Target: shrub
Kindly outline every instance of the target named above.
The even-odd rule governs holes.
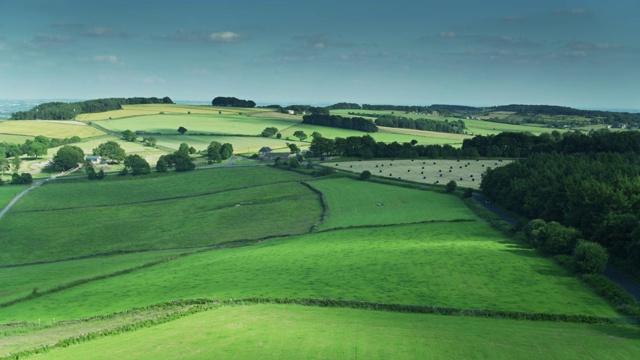
[[[608,259],[608,252],[600,244],[586,241],[580,241],[574,250],[573,259],[573,263],[574,269],[577,273],[588,274],[600,273],[605,269]]]
[[[464,198],[471,198],[473,195],[473,189],[471,188],[467,188],[464,192],[462,196]]]
[[[447,193],[451,193],[455,191],[457,187],[457,183],[453,180],[452,180],[446,184],[446,191]]]
[[[360,177],[359,175],[360,180],[368,180],[371,176],[371,172],[367,170],[363,170],[365,171],[361,172]]]

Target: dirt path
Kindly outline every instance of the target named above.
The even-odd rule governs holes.
[[[608,266],[602,274],[620,286],[637,300],[640,301],[640,284],[618,272],[610,266]],[[514,227],[517,223],[514,219],[503,213],[486,201],[482,195],[473,192],[473,198],[490,211]]]

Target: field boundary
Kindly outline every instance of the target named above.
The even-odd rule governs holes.
[[[325,222],[328,216],[328,207],[326,199],[321,191],[315,188],[311,185],[305,181],[301,181],[300,183],[311,190],[313,192],[317,194],[322,210],[320,220],[310,228],[309,233],[316,232],[319,225]]]
[[[307,298],[296,299],[282,298],[253,298],[219,300],[211,299],[195,299],[179,300],[152,305],[109,314],[74,320],[60,321],[56,324],[68,324],[99,319],[108,319],[113,318],[137,311],[150,311],[154,309],[165,309],[175,307],[187,307],[187,310],[179,310],[157,318],[144,320],[123,325],[114,328],[86,333],[59,340],[55,344],[42,346],[35,349],[26,350],[4,356],[0,359],[16,359],[30,355],[45,353],[53,349],[86,342],[103,337],[129,332],[162,324],[201,312],[220,308],[224,306],[247,306],[264,304],[277,305],[293,305],[313,307],[342,308],[403,313],[407,313],[488,318],[522,321],[557,322],[584,324],[607,324],[626,323],[616,318],[612,318],[583,315],[532,313],[506,311],[471,309],[462,309],[432,306],[367,302],[369,301]],[[4,326],[38,326],[38,323],[0,324]]]

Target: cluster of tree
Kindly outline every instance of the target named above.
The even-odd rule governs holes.
[[[95,169],[92,162],[90,161],[85,161],[83,166],[89,180],[100,180],[104,179],[105,175],[104,170],[100,168],[99,172],[96,173]]]
[[[49,138],[45,136],[39,135],[32,140],[28,138],[22,145],[4,142],[0,143],[0,158],[6,158],[24,155],[36,157],[47,155],[49,148],[58,147],[62,145],[66,145],[82,141],[79,137],[75,136],[63,139],[53,138]]]
[[[572,263],[574,271],[580,274],[591,274],[603,272],[607,264],[609,256],[605,248],[597,243],[584,240],[580,231],[574,228],[564,226],[558,222],[553,221],[547,222],[541,219],[534,219],[528,223],[524,229],[525,238],[531,245],[545,253],[552,255],[562,255],[567,256],[572,255]]]
[[[360,157],[365,159],[380,158],[415,158],[419,157],[432,158],[450,158],[473,157],[471,156],[466,156],[462,149],[453,147],[449,144],[439,145],[417,145],[417,141],[406,142],[401,144],[397,142],[388,143],[380,142],[376,142],[371,136],[367,135],[360,137],[353,137],[330,139],[325,138],[318,134],[312,138],[309,155],[318,157],[337,156]]]
[[[206,152],[208,160],[212,162],[216,162],[218,163],[231,157],[233,153],[233,147],[230,143],[226,143],[222,144],[216,141],[212,141],[207,148]]]
[[[20,185],[31,184],[33,181],[32,175],[29,173],[23,173],[19,175],[17,173],[13,173],[12,175],[11,184]],[[4,185],[4,180],[0,179],[0,185]]]
[[[98,147],[93,149],[93,155],[100,156],[105,159],[107,159],[113,162],[119,163],[123,161],[126,157],[125,150],[121,148],[119,144],[113,141],[108,141],[105,143],[101,143]]]
[[[262,131],[261,136],[266,137],[272,137],[278,133],[278,129],[274,127],[267,127]]]
[[[498,106],[492,108],[493,111],[505,111],[514,112],[519,115],[527,116],[542,115],[554,115],[577,116],[594,119],[598,118],[603,120],[604,123],[611,124],[625,124],[637,126],[640,125],[640,113],[616,112],[593,110],[582,110],[569,107],[545,105],[521,105],[514,104],[510,105]]]
[[[156,171],[161,172],[165,172],[172,168],[178,172],[182,172],[194,170],[196,167],[190,155],[196,152],[195,148],[189,147],[187,143],[182,143],[177,151],[171,154],[161,156],[158,160],[156,164]]]
[[[554,152],[568,154],[606,152],[622,153],[633,152],[640,153],[640,132],[634,131],[614,132],[604,129],[585,134],[578,131],[563,133],[556,131],[549,133],[543,133],[538,136],[527,133],[511,133],[507,132],[494,135],[479,135],[463,141],[462,149],[468,152],[472,151],[477,152],[480,157],[525,157],[534,153],[550,153]]]
[[[326,109],[330,110],[345,109],[362,109],[361,105],[354,103],[340,102],[326,107]]]
[[[240,99],[233,97],[217,97],[212,100],[212,106],[236,107],[248,108],[252,108],[256,106],[255,102],[251,100],[246,100]]]
[[[463,134],[466,126],[463,120],[443,121],[424,119],[413,119],[391,115],[382,115],[375,120],[375,125],[389,127],[413,129],[427,131],[431,131],[448,133]]]
[[[437,111],[441,113],[443,112],[458,113],[474,113],[485,110],[482,108],[474,107],[470,106],[458,105],[438,104],[434,104],[429,107],[432,111]]]
[[[109,98],[67,103],[63,102],[52,102],[40,104],[30,110],[17,112],[11,115],[11,119],[16,120],[46,119],[53,120],[70,120],[75,118],[79,113],[95,113],[121,109],[122,105],[143,104],[173,104],[173,101],[168,97],[161,98],[153,97],[148,98],[138,97],[132,98]]]
[[[150,172],[150,166],[148,162],[144,158],[137,154],[132,154],[125,157],[124,162],[124,167],[120,173],[123,177],[124,175],[131,174],[135,176],[149,174]]]
[[[356,130],[366,132],[377,132],[378,128],[372,121],[358,117],[349,118],[335,115],[329,115],[314,114],[303,116],[303,124],[317,125]]]
[[[640,262],[640,223],[638,217],[640,209],[640,157],[637,152],[621,154],[600,152],[587,154],[533,154],[526,158],[496,169],[488,169],[482,179],[481,187],[487,197],[502,204],[509,209],[531,219],[539,218],[548,221],[554,221],[580,230],[586,239],[600,244],[606,248],[614,259],[636,264],[634,270],[640,270],[637,266]]]
[[[63,145],[57,152],[54,156],[52,162],[52,167],[56,170],[62,171],[66,171],[76,167],[84,161],[84,153],[82,149],[76,146],[72,145]]]

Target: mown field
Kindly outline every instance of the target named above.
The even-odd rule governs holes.
[[[103,359],[178,358],[202,359],[293,358],[316,358],[339,359],[354,358],[377,359],[567,359],[633,359],[640,351],[640,343],[633,338],[637,333],[634,328],[605,325],[589,326],[570,324],[524,322],[497,319],[459,318],[431,315],[394,313],[349,309],[330,309],[285,305],[252,305],[246,306],[225,307],[200,313],[168,323],[130,333],[100,339],[79,345],[55,350],[34,358],[58,359],[81,358]]]
[[[459,187],[479,189],[483,173],[489,168],[494,168],[508,164],[513,160],[452,160],[434,159],[428,160],[418,159],[416,160],[379,160],[353,161],[334,163],[327,162],[326,165],[338,170],[359,173],[367,170],[374,176],[404,180],[427,184],[437,184],[444,185],[453,180]]]
[[[17,185],[13,186],[0,186],[0,209],[3,209],[18,193],[27,188],[27,186],[23,185]]]
[[[229,143],[233,146],[234,154],[244,154],[251,155],[257,153],[261,148],[266,146],[277,152],[290,152],[287,143],[295,144],[301,149],[307,149],[309,146],[309,142],[300,142],[297,138],[285,139],[268,138],[260,136],[177,136],[155,136],[158,140],[158,145],[172,149],[178,149],[181,143],[186,143],[197,150],[202,151],[206,149],[212,141],[216,141],[220,143]]]
[[[33,137],[41,135],[51,138],[69,138],[75,136],[82,138],[88,138],[103,135],[105,133],[81,122],[63,121],[47,121],[25,120],[23,121],[4,121],[0,122],[0,134],[28,136]],[[7,140],[2,140],[5,141],[12,142]]]
[[[77,116],[77,120],[86,122],[113,119],[127,117],[146,115],[158,115],[161,111],[165,114],[179,115],[198,114],[219,114],[225,115],[236,114],[239,112],[250,114],[268,111],[268,109],[258,108],[238,108],[216,107],[205,105],[164,104],[142,104],[138,105],[123,105],[121,110],[117,110],[105,112],[97,113],[81,114]]]

